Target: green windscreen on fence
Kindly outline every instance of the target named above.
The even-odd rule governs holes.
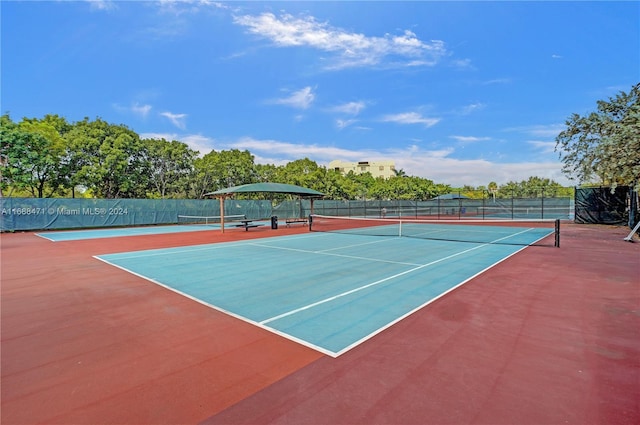
[[[633,189],[627,186],[619,186],[614,189],[607,187],[593,187],[577,188],[575,194],[575,219],[577,223],[608,224],[629,224],[631,228],[636,221],[634,216],[630,221],[630,211],[636,211],[637,207],[632,209],[635,196]]]
[[[42,198],[0,198],[0,231],[59,229],[91,228],[100,227],[153,225],[178,223],[178,215],[197,216],[220,216],[220,204],[218,199],[202,200],[182,200],[104,199]],[[253,220],[271,216],[271,202],[255,200],[225,200],[225,215],[241,214]]]
[[[218,199],[194,200],[107,199],[63,198],[0,198],[0,231],[63,229],[150,225],[180,223],[179,217],[220,217],[220,205]],[[486,196],[478,199],[462,197],[421,201],[401,200],[314,200],[313,213],[330,216],[404,218],[441,219],[573,219],[573,199],[568,197],[523,197],[495,198]],[[273,205],[271,200],[241,200],[227,199],[224,204],[225,216],[245,216],[250,219],[265,219],[276,215],[281,219],[307,217],[312,213],[310,199],[286,200]]]

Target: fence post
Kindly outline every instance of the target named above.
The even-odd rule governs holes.
[[[482,218],[485,219],[486,203],[486,199],[484,195],[484,191],[483,191],[482,208]],[[488,191],[487,192],[488,194]]]
[[[514,199],[515,193],[514,195],[514,191],[512,188],[511,195],[511,218],[513,221],[514,217]]]

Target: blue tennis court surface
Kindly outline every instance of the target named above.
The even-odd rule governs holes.
[[[310,233],[301,235],[268,238],[246,241],[103,255],[96,258],[140,276],[199,302],[335,357],[354,347],[520,250],[523,246],[480,243],[473,243],[325,233]],[[549,229],[533,229],[511,228],[514,233],[528,234],[532,243],[548,235]]]
[[[70,231],[55,231],[44,233],[39,233],[36,235],[55,242],[64,241],[104,238],[161,234],[188,232],[211,230],[220,230],[220,224],[208,224],[194,225],[178,225],[156,226],[134,227],[129,227],[102,229],[90,229]],[[258,223],[261,225],[266,225],[267,221]]]

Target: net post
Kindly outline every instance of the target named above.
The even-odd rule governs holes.
[[[313,214],[310,214],[308,218],[308,225],[309,231],[312,231],[312,224],[313,218]]]
[[[560,247],[560,219],[556,219],[555,222],[555,241],[554,246],[556,247]]]

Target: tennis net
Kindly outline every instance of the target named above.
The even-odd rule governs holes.
[[[483,244],[502,244],[527,246],[531,245],[552,246],[560,247],[560,220],[429,220],[386,218],[367,218],[335,216],[311,215],[310,230],[317,232],[329,232],[359,235],[405,237],[450,241],[469,242]]]
[[[183,215],[178,215],[178,224],[185,225],[200,225],[219,224],[221,221],[221,216],[205,216]],[[244,219],[247,217],[244,215],[224,215],[225,221],[235,221]]]

